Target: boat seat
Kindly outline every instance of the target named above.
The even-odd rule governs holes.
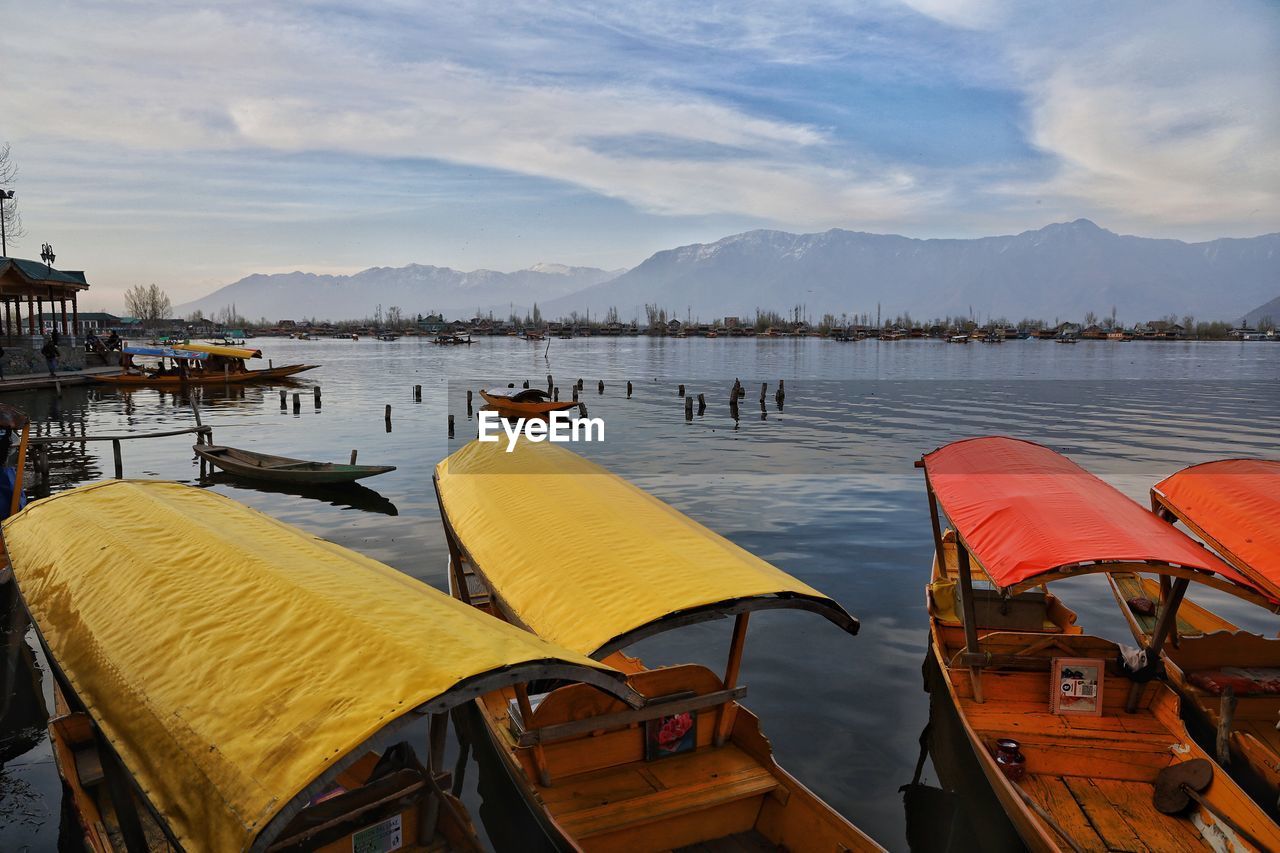
[[[1221,695],[1229,686],[1236,696],[1245,696],[1280,695],[1280,667],[1241,667],[1225,666],[1218,669],[1197,670],[1187,673],[1188,682],[1215,695]]]
[[[624,830],[694,812],[703,812],[779,790],[779,783],[770,771],[738,747],[731,744],[717,748],[706,748],[642,765],[627,765],[565,778],[554,788],[540,790],[560,825],[574,838],[585,838]]]
[[[84,788],[89,788],[103,781],[104,775],[100,753],[94,745],[88,745],[74,749],[73,755],[75,768],[80,783]]]

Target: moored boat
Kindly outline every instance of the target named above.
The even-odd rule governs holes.
[[[249,479],[283,483],[306,484],[337,484],[348,483],[396,470],[394,466],[380,466],[319,462],[276,456],[248,450],[216,445],[196,444],[192,449],[199,457],[228,473]]]
[[[1218,760],[1258,793],[1264,804],[1274,805],[1280,793],[1280,732],[1275,728],[1280,712],[1280,640],[1244,631],[1213,612],[1186,599],[1175,602],[1170,584],[1135,573],[1111,577],[1112,590],[1136,639],[1148,648],[1157,629],[1158,615],[1170,602],[1176,621],[1161,652],[1167,679],[1182,696],[1189,716],[1212,734]],[[1280,461],[1232,459],[1194,465],[1170,476],[1151,488],[1152,507],[1156,514],[1174,524],[1181,522],[1237,571],[1251,587],[1273,602],[1280,601]]]
[[[552,838],[568,849],[650,851],[681,848],[816,851],[881,849],[778,765],[754,715],[739,703],[746,689],[737,682],[750,613],[787,607],[817,613],[852,634],[858,623],[834,601],[705,528],[617,476],[556,445],[520,441],[510,454],[492,444],[472,442],[437,465],[435,481],[450,554],[450,591],[464,602],[628,673],[630,686],[646,697],[645,707],[636,713],[572,687],[549,686],[547,694],[527,696],[519,688],[485,693],[477,700],[485,725],[506,769]],[[723,676],[693,663],[652,669],[624,651],[637,641],[678,627],[729,616],[736,618]]]
[[[1257,602],[1262,598],[1237,584],[1243,579],[1231,567],[1102,481],[1045,447],[1013,439],[993,437],[955,442],[922,457],[935,543],[933,580],[927,592],[932,650],[980,767],[1026,845],[1034,850],[1201,849],[1280,850],[1280,829],[1190,737],[1180,717],[1178,695],[1153,676],[1153,667],[1122,665],[1116,644],[1080,632],[1068,610],[1043,587],[1053,581],[1082,574],[1143,571],[1166,575],[1180,599],[1191,579]],[[1208,773],[1195,781],[1198,803],[1169,803],[1167,785],[1182,793],[1179,775]],[[1151,647],[1158,654],[1165,629],[1159,629]],[[944,531],[940,511],[953,527]]]
[[[537,417],[546,417],[550,412],[570,410],[578,406],[576,401],[553,401],[550,395],[540,389],[525,389],[505,395],[500,393],[481,389],[479,393],[483,400],[504,418]]]
[[[208,490],[161,482],[110,481],[73,489],[29,506],[3,525],[16,581],[52,670],[56,715],[49,724],[54,753],[85,846],[96,853],[174,850],[480,850],[480,843],[465,809],[453,793],[443,762],[449,710],[483,692],[534,679],[564,679],[638,705],[621,673],[479,613],[394,569],[269,518]],[[422,759],[404,737],[405,726],[426,723],[426,749]]]
[[[317,365],[298,364],[254,370],[247,367],[246,362],[252,358],[262,358],[261,350],[204,344],[177,344],[159,348],[125,347],[122,352],[121,374],[98,374],[91,377],[94,381],[121,386],[175,387],[191,385],[236,384],[285,378],[317,367]],[[135,363],[135,358],[153,358],[158,361],[151,366]]]

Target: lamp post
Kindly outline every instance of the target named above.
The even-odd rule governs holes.
[[[47,271],[51,273],[51,264],[55,261],[56,257],[50,244],[46,242],[42,244],[41,260],[46,261]]]
[[[57,316],[55,310],[53,289],[51,284],[48,285],[49,303],[49,311],[52,318],[50,325],[53,333],[53,340],[56,342],[58,338],[58,331]],[[51,275],[51,266],[55,259],[55,255],[50,243],[44,241],[40,257],[46,264],[47,273]],[[43,317],[40,317],[41,325],[43,325]]]
[[[3,201],[7,199],[10,200],[14,198],[14,190],[8,190],[0,189],[0,256],[7,257],[7,239],[5,232]]]

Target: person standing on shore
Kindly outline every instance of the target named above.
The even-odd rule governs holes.
[[[45,357],[49,370],[50,376],[56,378],[57,365],[59,354],[59,349],[51,337],[44,345],[41,350],[41,354]]]

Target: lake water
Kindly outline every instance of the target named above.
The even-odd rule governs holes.
[[[907,849],[907,813],[899,787],[912,781],[931,704],[921,685],[928,633],[922,595],[933,547],[921,477],[911,464],[923,453],[959,437],[1003,433],[1049,444],[1145,504],[1150,484],[1185,465],[1225,456],[1276,456],[1280,435],[1280,346],[1267,343],[1082,343],[1068,347],[1034,340],[962,347],[933,341],[839,343],[815,339],[579,339],[534,345],[518,339],[479,339],[470,347],[435,347],[422,338],[395,342],[256,340],[271,361],[321,363],[288,391],[301,393],[301,412],[280,409],[278,386],[205,389],[200,411],[216,442],[289,456],[344,461],[354,447],[362,463],[398,465],[345,502],[249,488],[219,479],[212,488],[444,589],[446,552],[430,477],[434,464],[476,432],[465,402],[467,388],[554,380],[564,398],[579,377],[589,414],[606,421],[605,443],[577,448],[744,547],[831,595],[862,620],[861,634],[853,639],[813,614],[769,612],[753,618],[742,671],[749,706],[760,716],[781,764],[879,841],[894,850]],[[40,719],[38,682],[26,680],[0,733],[0,850],[53,849],[60,830],[60,788]],[[194,425],[186,395],[76,387],[57,398],[48,393],[3,396],[32,414],[41,434],[87,435],[155,431]],[[526,846],[518,802],[497,782],[483,752],[479,766],[467,768],[466,801],[496,844]],[[672,631],[636,647],[650,664],[697,662],[721,668],[731,625],[726,621]],[[199,472],[186,436],[124,443],[125,476],[197,482]],[[1122,642],[1130,639],[1103,580],[1080,577],[1057,586],[1087,630]],[[927,760],[910,801],[913,835],[947,822],[955,800],[932,791],[957,755],[936,755]],[[63,445],[53,452],[53,487],[58,489],[112,475],[110,444]],[[1202,592],[1194,597],[1248,627],[1275,634],[1275,618],[1222,596]],[[678,385],[706,397],[706,411],[687,421]],[[748,389],[735,421],[727,401],[735,377]],[[773,397],[779,379],[787,384],[782,408]],[[764,412],[758,402],[761,382],[770,383]],[[448,412],[455,415],[456,437],[447,436]],[[314,384],[322,386],[322,406],[313,404]],[[383,418],[386,404],[393,406],[390,432]],[[412,386],[423,385],[422,402],[413,401]]]

